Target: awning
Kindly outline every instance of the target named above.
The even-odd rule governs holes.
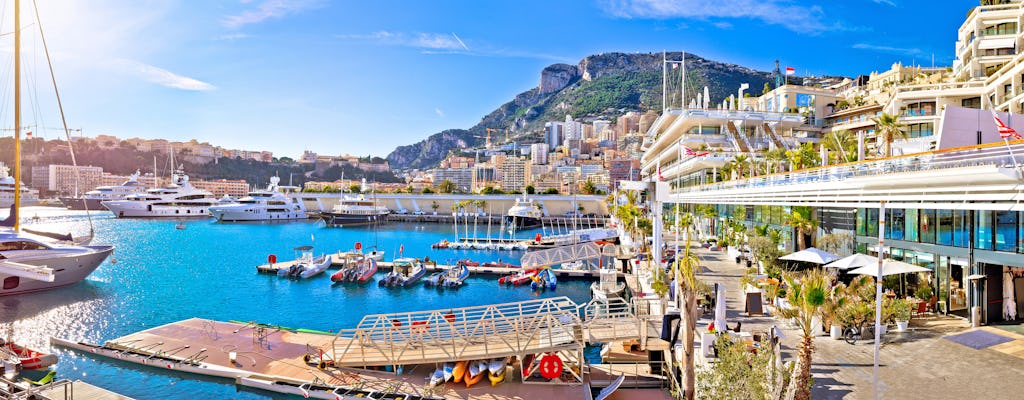
[[[1011,48],[1015,48],[1016,38],[1014,37],[1007,37],[1005,38],[981,38],[978,47],[980,49],[990,49]]]

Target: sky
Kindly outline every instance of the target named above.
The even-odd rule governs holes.
[[[38,31],[42,25],[68,124],[76,135],[158,138],[180,141],[195,139],[228,148],[274,151],[275,156],[297,157],[306,149],[325,156],[345,154],[385,156],[397,146],[411,144],[447,128],[469,128],[495,108],[539,84],[540,70],[553,63],[575,64],[587,55],[605,52],[644,52],[679,51],[762,70],[771,70],[776,59],[801,74],[856,76],[888,69],[893,62],[951,65],[957,29],[976,0],[847,0],[835,2],[784,0],[405,0],[290,0],[40,0],[38,24],[30,1],[23,0],[22,11],[26,125],[38,135],[52,140],[63,135]],[[0,115],[7,137],[11,134],[12,0],[2,0],[0,50]]]

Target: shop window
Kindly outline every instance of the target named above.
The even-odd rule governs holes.
[[[1000,251],[1015,252],[1017,244],[1018,224],[1018,214],[1014,211],[995,211],[996,222],[995,229],[995,250]]]
[[[888,239],[897,240],[904,240],[905,232],[905,210],[901,209],[887,209],[887,222],[886,226]]]
[[[919,214],[917,209],[907,209],[905,211],[904,240],[909,241],[913,241],[915,242],[919,240],[918,227],[918,220]]]
[[[954,210],[953,213],[954,220],[953,231],[953,245],[959,247],[969,247],[970,235],[968,229],[968,214],[967,210]]]
[[[937,210],[936,244],[950,246],[954,245],[954,221],[953,210]]]
[[[865,224],[866,212],[864,208],[858,208],[856,215],[856,234],[862,236],[866,235],[866,228]],[[1021,228],[1024,229],[1024,227]]]

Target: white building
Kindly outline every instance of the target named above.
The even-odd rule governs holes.
[[[548,158],[550,150],[550,145],[547,143],[536,143],[530,145],[530,153],[532,158],[533,164],[538,165],[543,165],[548,164]]]

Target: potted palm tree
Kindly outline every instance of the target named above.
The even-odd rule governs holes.
[[[891,314],[897,325],[897,331],[902,332],[907,330],[912,313],[912,305],[906,299],[894,299],[889,304]]]

